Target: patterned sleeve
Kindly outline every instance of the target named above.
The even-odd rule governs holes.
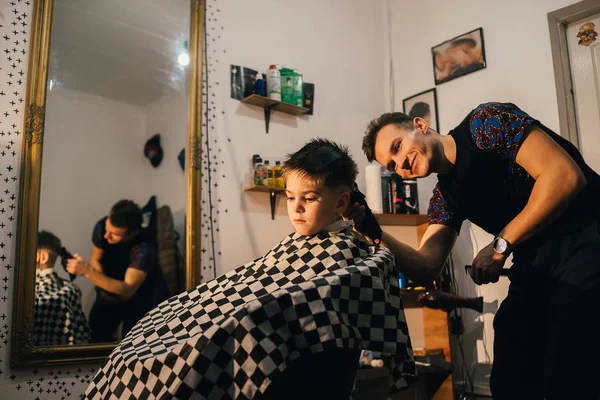
[[[97,247],[97,248],[104,249],[104,228],[103,223],[104,219],[99,220],[94,227],[92,237],[92,241],[93,245]]]
[[[428,212],[429,225],[436,224],[445,225],[453,228],[459,233],[464,219],[455,213],[445,199],[437,184],[433,191],[433,195],[430,201]]]
[[[511,161],[515,161],[517,153],[524,139],[524,133],[526,128],[537,121],[512,103],[485,103],[478,106],[472,113],[470,127],[470,133],[478,148],[485,151],[496,153]]]
[[[129,268],[134,268],[148,273],[152,267],[155,257],[151,247],[144,243],[132,247],[130,255],[130,260]]]

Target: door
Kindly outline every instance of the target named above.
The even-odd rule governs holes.
[[[580,149],[586,161],[595,171],[600,173],[600,37],[597,32],[600,28],[600,14],[595,14],[572,23],[568,25],[566,35],[575,104],[575,114],[577,122],[577,130],[580,142]]]

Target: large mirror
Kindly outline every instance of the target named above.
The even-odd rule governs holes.
[[[23,140],[18,238],[18,265],[11,364],[15,367],[55,363],[96,361],[105,357],[143,315],[162,301],[200,283],[200,234],[197,230],[200,199],[201,87],[204,5],[201,0],[37,0],[34,4],[25,124]]]

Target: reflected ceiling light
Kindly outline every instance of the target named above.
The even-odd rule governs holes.
[[[179,64],[183,66],[187,66],[189,64],[190,58],[188,53],[183,53],[178,56],[178,60]]]

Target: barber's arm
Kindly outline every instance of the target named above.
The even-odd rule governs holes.
[[[428,226],[421,241],[420,247],[416,250],[412,247],[401,242],[385,231],[382,240],[382,244],[388,248],[395,255],[396,269],[418,284],[428,284],[435,280],[442,270],[448,258],[458,236],[457,232],[453,228],[443,225],[433,224]]]
[[[104,250],[95,246],[96,245],[92,244],[92,250],[89,263],[91,267],[100,272],[104,271],[103,270],[100,260],[101,260],[104,252]]]
[[[568,153],[536,125],[530,125],[525,132],[525,137],[516,156],[516,162],[528,172],[535,180],[533,188],[528,202],[522,211],[511,221],[504,228],[499,235],[513,245],[517,245],[531,237],[556,220],[566,209],[569,203],[587,184],[584,174]],[[474,260],[470,275],[477,284],[497,282],[499,272],[506,260],[507,256],[496,253],[491,243],[480,251]]]
[[[458,235],[457,231],[453,228],[445,225],[437,224],[430,224],[426,230],[422,239],[418,250],[397,240],[387,232],[383,232],[382,240],[382,244],[390,250],[395,256],[396,269],[405,275],[416,283],[427,284],[431,283],[440,273],[453,247]],[[365,216],[364,211],[364,206],[355,203],[350,205],[342,217],[354,220],[356,229],[361,231],[361,223]]]
[[[147,273],[136,268],[129,267],[126,271],[125,276],[123,281],[107,277],[101,270],[98,270],[84,260],[79,255],[74,255],[73,259],[68,260],[67,267],[68,272],[77,275],[82,275],[89,279],[94,285],[108,292],[115,294],[123,301],[127,301],[135,294],[146,278]]]

